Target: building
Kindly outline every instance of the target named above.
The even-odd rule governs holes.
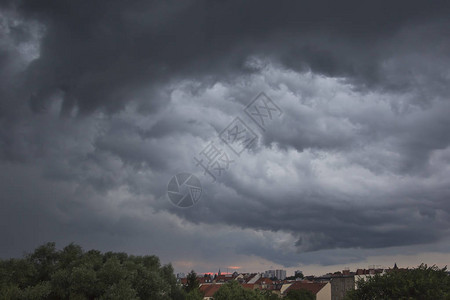
[[[284,280],[286,277],[286,270],[275,270],[275,277],[279,280]]]
[[[355,280],[355,288],[357,288],[357,283],[359,280],[363,280],[365,281],[369,278],[374,276],[377,274],[383,275],[384,274],[390,270],[386,270],[381,268],[374,269],[376,268],[371,268],[367,269],[357,269],[354,280]]]
[[[264,277],[267,278],[274,278],[275,276],[275,270],[268,270],[264,272]]]
[[[223,283],[229,281],[234,280],[240,275],[230,274],[221,274],[216,276],[215,277],[213,281],[213,282],[218,283]]]
[[[289,291],[294,290],[306,290],[311,292],[316,298],[316,300],[331,300],[331,286],[330,282],[319,282],[299,281],[294,282],[286,283],[282,285],[281,292],[281,296],[286,296]]]
[[[279,280],[285,280],[286,278],[286,270],[275,270],[275,277]]]
[[[249,278],[249,279],[246,283],[250,284],[254,284],[255,283],[261,278],[261,274],[255,274],[253,277]]]
[[[331,300],[341,300],[345,298],[345,296],[349,291],[354,290],[355,286],[355,277],[352,275],[343,275],[338,277],[336,276],[331,278]]]
[[[276,277],[279,280],[284,280],[286,277],[286,270],[267,270],[266,272],[265,270],[263,277],[268,278],[272,278]]]
[[[222,284],[202,284],[200,287],[200,292],[203,294],[204,298],[202,299],[207,300],[213,300],[214,298],[213,299],[214,294],[218,291],[221,285]]]

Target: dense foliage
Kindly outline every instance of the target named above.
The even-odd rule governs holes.
[[[203,296],[200,291],[199,288],[200,287],[199,282],[197,275],[193,269],[187,276],[187,282],[183,289],[187,292],[186,299],[187,300],[202,300]]]
[[[29,300],[48,299],[99,299],[118,300],[127,299],[131,300],[146,299],[186,299],[186,292],[177,286],[171,265],[161,265],[158,256],[132,256],[125,253],[115,253],[111,252],[103,253],[97,250],[83,251],[79,245],[71,244],[58,251],[53,243],[48,243],[39,247],[32,253],[21,259],[0,260],[0,299],[25,299]]]
[[[286,277],[285,280],[296,280],[298,278],[303,279],[304,277],[303,273],[301,272],[297,273],[295,275]]]
[[[257,290],[253,290],[244,288],[236,281],[230,281],[221,286],[219,290],[214,294],[214,299],[217,300],[267,300],[278,299],[278,296],[269,292],[262,292]]]
[[[187,276],[187,283],[185,287],[186,292],[188,292],[188,293],[194,290],[198,290],[199,288],[199,280],[197,279],[197,275],[193,269]]]
[[[357,289],[348,293],[346,299],[351,300],[355,299],[362,300],[393,299],[420,299],[425,300],[446,299],[450,299],[450,277],[446,271],[446,268],[440,269],[435,266],[429,267],[423,264],[417,268],[405,270],[393,270],[383,275],[376,275],[366,280],[359,280],[357,283]]]

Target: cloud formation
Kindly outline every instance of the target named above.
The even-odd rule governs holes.
[[[49,239],[64,243],[74,241],[88,247],[157,254],[182,266],[209,268],[255,257],[262,262],[292,267],[301,264],[337,264],[360,261],[378,252],[383,255],[434,250],[449,254],[450,248],[438,246],[449,238],[449,182],[450,140],[448,112],[450,51],[448,17],[450,6],[443,0],[429,5],[408,1],[362,5],[358,1],[273,4],[269,2],[171,1],[93,1],[88,4],[56,1],[10,1],[1,7],[0,42],[0,101],[1,229],[6,241],[0,248],[1,257],[16,256]],[[238,115],[260,136],[256,145],[236,159],[215,184],[192,160],[210,141],[218,141],[218,134]],[[165,195],[170,177],[184,171],[195,173],[205,187],[202,199],[194,208],[181,210],[170,204]],[[265,92],[284,112],[262,131],[246,116],[242,109],[261,92]]]

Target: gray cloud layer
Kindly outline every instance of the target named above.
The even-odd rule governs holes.
[[[1,246],[0,256],[14,256],[47,240],[76,241],[88,247],[123,249],[137,253],[154,252],[169,260],[224,262],[236,255],[253,255],[289,267],[301,262],[327,264],[354,261],[388,247],[411,247],[423,252],[422,244],[431,248],[449,237],[449,117],[449,4],[443,0],[427,4],[407,1],[362,4],[357,1],[276,4],[264,1],[182,1],[128,1],[65,2],[61,1],[11,1],[2,5],[0,56],[0,100],[1,228],[7,242]],[[193,157],[236,116],[242,116],[260,136],[257,146],[237,160],[216,184],[212,184],[193,163]],[[182,171],[195,172],[204,184],[204,197],[193,209],[181,210],[170,205],[164,194],[170,176]],[[262,90],[281,107],[284,113],[262,132],[244,116],[242,108]],[[197,251],[177,251],[179,244],[196,247]]]

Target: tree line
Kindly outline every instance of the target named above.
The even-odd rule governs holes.
[[[367,300],[390,299],[407,300],[411,299],[430,300],[450,300],[450,275],[445,268],[439,268],[436,266],[429,266],[422,264],[416,268],[408,269],[391,270],[383,275],[378,274],[365,280],[361,279],[357,282],[357,289],[347,293],[345,300]]]
[[[33,253],[28,254],[19,259],[0,260],[0,299],[9,299],[13,300],[63,299],[79,300],[83,299],[118,300],[128,299],[132,300],[145,299],[167,299],[182,300],[186,299],[186,292],[177,284],[173,268],[170,264],[166,265],[161,265],[159,258],[155,256],[135,256],[124,253],[107,252],[103,253],[97,250],[84,251],[81,247],[75,244],[69,244],[61,250],[57,250],[54,243],[48,243],[35,249]]]
[[[38,300],[42,299],[99,300],[200,300],[204,298],[200,291],[197,275],[193,270],[188,274],[186,286],[178,285],[171,264],[163,265],[155,255],[135,256],[120,252],[109,252],[103,253],[97,250],[84,251],[80,246],[72,243],[60,250],[56,250],[55,243],[48,243],[35,249],[33,253],[27,254],[21,259],[14,258],[0,261],[0,300]],[[349,292],[346,296],[346,300],[409,299],[450,299],[450,277],[446,269],[421,264],[418,268],[403,270],[392,270],[386,274],[374,276],[357,282],[357,289]],[[214,300],[276,300],[278,296],[269,291],[245,289],[235,280],[222,285],[214,296]],[[284,299],[291,300],[312,300],[316,297],[308,291],[290,291]]]

